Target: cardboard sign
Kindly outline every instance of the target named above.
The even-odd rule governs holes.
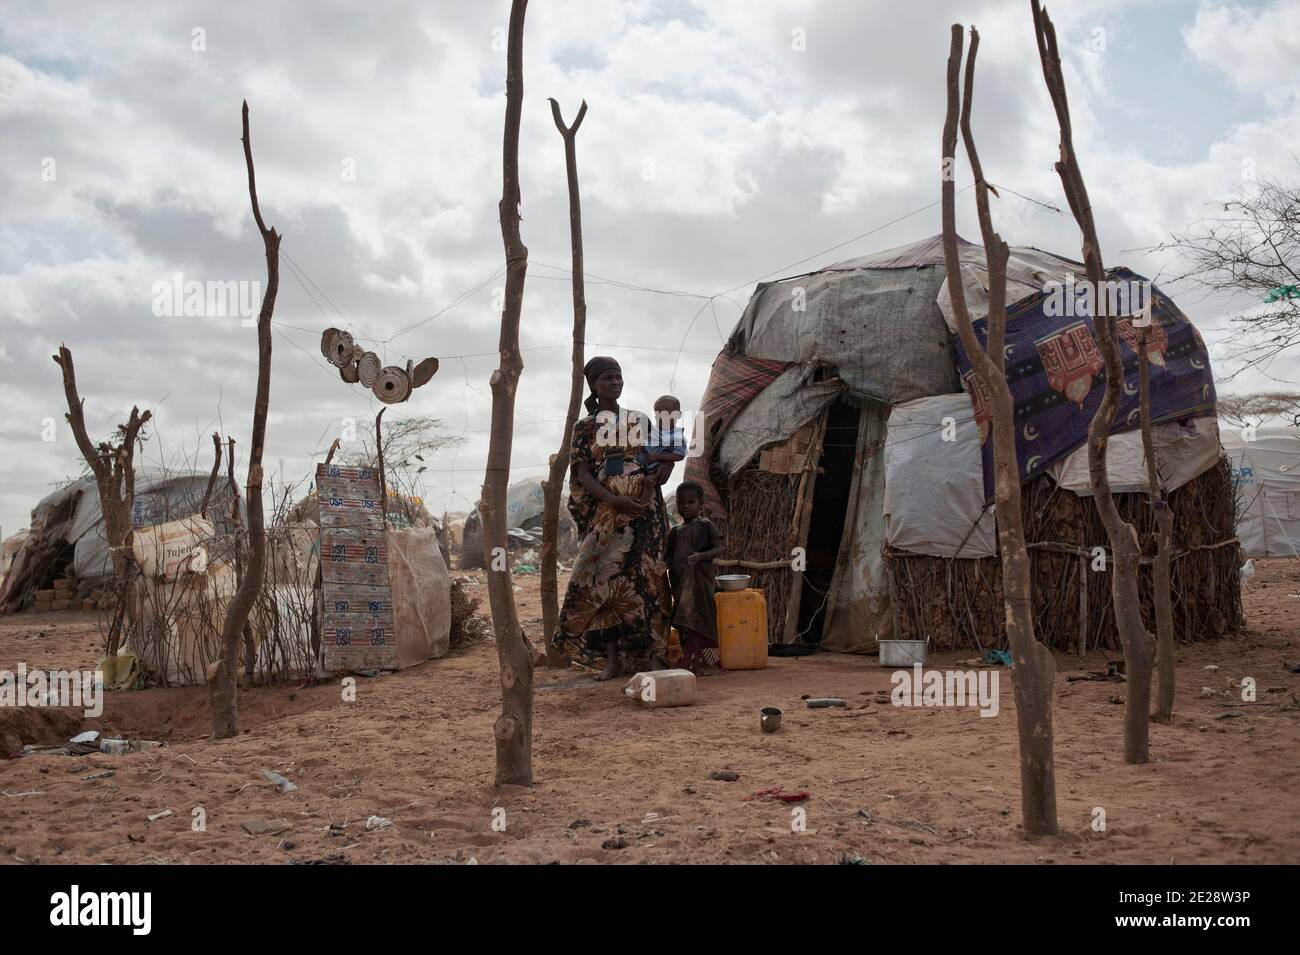
[[[321,644],[324,669],[330,672],[398,668],[397,639],[388,570],[388,556],[379,475],[375,469],[320,465],[317,469],[316,482],[320,507],[322,596]]]

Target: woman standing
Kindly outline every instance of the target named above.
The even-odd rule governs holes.
[[[672,602],[663,555],[667,520],[661,494],[656,490],[651,501],[641,500],[644,489],[655,482],[660,465],[641,468],[635,460],[650,438],[651,423],[644,413],[620,408],[618,402],[623,386],[621,368],[612,357],[592,357],[583,370],[592,393],[585,402],[589,415],[574,426],[569,508],[577,526],[580,542],[553,642],[564,654],[592,665],[605,663],[600,679],[612,679],[625,669],[645,669],[652,657],[664,655]]]

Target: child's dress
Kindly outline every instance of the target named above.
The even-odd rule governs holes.
[[[673,598],[672,624],[681,633],[682,667],[698,674],[716,671],[720,666],[714,597],[716,588],[712,561],[700,561],[693,565],[686,561],[691,554],[716,549],[722,542],[721,533],[712,522],[704,518],[698,519],[674,526],[669,532],[666,553]]]

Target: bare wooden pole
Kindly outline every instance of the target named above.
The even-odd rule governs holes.
[[[829,406],[815,423],[808,453],[799,481],[789,540],[789,550],[800,548],[806,550],[816,486],[830,411]],[[799,636],[798,622],[802,599],[804,572],[796,568],[792,557],[792,573],[786,608],[786,615],[782,625],[782,643],[793,644]],[[806,557],[797,566],[804,566],[806,562]]]
[[[229,738],[238,734],[235,674],[238,669],[239,643],[262,585],[266,548],[262,493],[263,475],[262,464],[268,413],[272,349],[271,324],[278,288],[280,234],[265,225],[258,203],[248,117],[247,101],[242,104],[242,137],[252,211],[263,241],[267,266],[267,282],[257,323],[258,369],[246,490],[246,504],[248,535],[248,563],[227,610],[223,625],[220,657],[210,668],[208,674],[214,738]]]
[[[1156,616],[1155,705],[1150,717],[1153,721],[1164,723],[1172,718],[1176,677],[1176,653],[1170,574],[1174,521],[1173,513],[1164,499],[1156,463],[1151,426],[1150,389],[1150,360],[1147,350],[1149,325],[1140,328],[1138,343],[1140,377],[1139,388],[1142,437],[1147,468],[1149,503],[1155,513],[1157,529],[1157,550],[1153,564],[1152,576]]]
[[[479,508],[482,515],[489,597],[500,667],[503,709],[494,726],[497,785],[532,785],[531,744],[533,657],[518,621],[508,557],[506,495],[511,459],[515,398],[523,364],[519,346],[519,328],[528,252],[520,237],[518,152],[523,93],[523,35],[527,0],[512,0],[507,47],[506,111],[503,141],[503,192],[498,211],[507,268],[499,342],[500,366],[491,376],[492,412],[487,465]]]
[[[974,371],[989,394],[994,460],[996,519],[1002,570],[1006,629],[1014,663],[1013,676],[1019,738],[1023,825],[1027,835],[1054,834],[1058,831],[1055,788],[1052,695],[1056,669],[1053,655],[1035,638],[1030,561],[1025,539],[1021,505],[1013,398],[1003,368],[1003,346],[1006,316],[1006,266],[1010,250],[993,228],[988,202],[989,185],[984,179],[969,122],[979,33],[971,29],[971,46],[966,65],[964,99],[959,92],[963,39],[963,27],[953,24],[947,72],[947,115],[943,135],[943,154],[947,171],[942,180],[943,240],[949,292],[959,334]],[[989,276],[987,351],[978,341],[965,299],[955,223],[955,187],[951,171],[956,151],[960,98],[960,128],[975,179],[977,207]]]
[[[377,413],[375,421],[376,447],[376,454],[381,500],[381,511],[384,526],[386,527],[387,499],[386,480],[384,466],[381,419],[386,410],[386,406]]]
[[[1125,704],[1124,756],[1127,763],[1143,763],[1149,761],[1149,713],[1154,642],[1144,626],[1140,611],[1138,576],[1140,550],[1136,530],[1121,517],[1110,489],[1106,467],[1107,443],[1120,400],[1124,372],[1115,335],[1115,317],[1107,314],[1106,277],[1090,202],[1074,148],[1067,96],[1054,26],[1037,0],[1030,0],[1037,41],[1045,81],[1055,109],[1060,130],[1060,159],[1055,165],[1068,202],[1082,234],[1082,252],[1094,303],[1094,326],[1105,369],[1105,394],[1089,426],[1088,447],[1090,482],[1096,506],[1112,548],[1111,582],[1113,610],[1126,664],[1127,689]]]
[[[550,102],[554,122],[563,139],[564,145],[570,216],[573,319],[570,392],[563,434],[558,452],[550,457],[548,478],[543,485],[543,537],[540,572],[540,592],[543,615],[543,628],[548,667],[565,667],[569,661],[552,642],[559,620],[559,600],[557,574],[559,503],[564,479],[569,467],[572,435],[581,407],[585,358],[585,333],[586,313],[581,210],[576,157],[576,135],[587,111],[587,103],[583,100],[572,126],[564,125],[558,102],[551,97]]]
[[[1078,601],[1079,615],[1078,654],[1081,660],[1086,656],[1088,635],[1088,608],[1089,604],[1087,580],[1089,570],[1087,557],[1080,554],[1077,558],[1079,574],[1079,596]]]

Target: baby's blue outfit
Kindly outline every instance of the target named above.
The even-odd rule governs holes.
[[[655,428],[651,434],[651,443],[637,453],[637,461],[643,471],[650,463],[649,454],[667,452],[684,457],[688,454],[688,448],[683,429],[676,428],[669,431],[661,431]]]

